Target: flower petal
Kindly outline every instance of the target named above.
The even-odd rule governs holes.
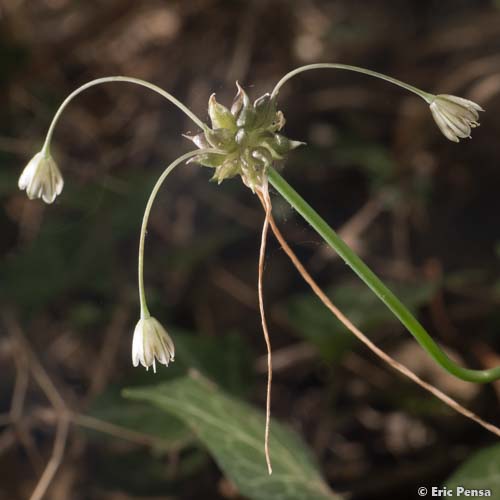
[[[459,142],[458,138],[449,127],[434,102],[430,106],[431,112],[436,123],[441,131],[445,136],[445,137],[454,142]]]
[[[21,174],[18,185],[21,190],[25,190],[29,199],[41,198],[45,202],[49,204],[54,202],[55,199],[62,191],[64,183],[61,173],[57,165],[51,156],[43,152],[39,152],[32,158]]]
[[[465,138],[470,137],[471,128],[469,124],[464,120],[459,117],[454,116],[445,109],[441,109],[441,115],[446,122],[447,122],[449,126],[457,136],[461,138]]]
[[[470,100],[465,99],[457,96],[445,94],[440,94],[442,95],[437,96],[443,98],[462,106],[462,107],[475,109],[475,110],[484,112],[484,109],[478,104]]]

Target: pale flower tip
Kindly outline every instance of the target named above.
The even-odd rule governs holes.
[[[471,138],[471,129],[479,126],[479,111],[484,111],[482,107],[474,102],[457,96],[442,94],[434,97],[430,104],[430,109],[434,119],[439,128],[445,137],[454,142],[459,142],[460,138]]]
[[[169,335],[160,323],[153,317],[141,318],[135,327],[132,346],[132,360],[134,366],[138,366],[139,362],[148,370],[151,365],[155,374],[156,372],[156,361],[167,366],[174,358],[175,352],[174,345]]]
[[[49,204],[53,203],[57,195],[61,194],[64,184],[63,178],[57,165],[51,155],[41,151],[34,156],[25,167],[19,178],[18,184],[19,190],[26,190],[27,197],[31,200],[38,198],[42,199],[45,203]]]

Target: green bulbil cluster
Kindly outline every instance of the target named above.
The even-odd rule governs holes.
[[[207,154],[201,154],[193,159],[196,163],[216,169],[212,179],[220,184],[223,180],[240,175],[243,181],[252,191],[263,185],[268,167],[275,161],[283,160],[286,153],[304,143],[297,141],[293,141],[278,133],[284,126],[285,120],[282,112],[276,109],[276,99],[271,97],[268,93],[259,98],[252,104],[248,96],[237,82],[238,91],[230,110],[217,102],[214,94],[210,97],[208,110],[211,121],[212,129],[206,126],[203,132],[195,136],[185,136],[194,142],[200,149],[213,148],[220,150],[220,154],[211,153]]]

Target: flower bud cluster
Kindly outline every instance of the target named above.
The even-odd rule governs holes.
[[[278,133],[283,128],[285,121],[282,112],[277,110],[276,100],[267,93],[260,97],[252,104],[248,96],[237,82],[238,91],[230,109],[217,102],[214,94],[210,97],[208,109],[212,127],[207,126],[203,132],[195,136],[185,136],[190,139],[200,148],[216,148],[222,152],[218,154],[201,154],[192,160],[198,163],[215,169],[212,179],[220,184],[223,180],[240,175],[244,183],[253,191],[263,185],[267,169],[275,161],[283,160],[286,153],[304,143],[297,141],[293,141]]]

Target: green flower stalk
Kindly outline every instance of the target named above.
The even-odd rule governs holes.
[[[26,190],[29,199],[41,198],[45,202],[49,204],[55,200],[56,196],[61,194],[64,183],[61,173],[51,154],[51,144],[54,131],[60,117],[67,106],[77,95],[92,87],[106,83],[121,82],[129,83],[145,87],[162,96],[184,112],[200,128],[204,127],[204,123],[181,102],[169,93],[154,84],[136,78],[121,76],[111,76],[97,79],[90,81],[73,91],[62,103],[56,112],[50,125],[41,151],[35,155],[22,172],[18,182],[19,189]]]
[[[150,194],[143,217],[140,233],[138,259],[138,283],[140,307],[140,319],[134,331],[132,347],[132,358],[134,367],[141,364],[148,369],[151,365],[156,374],[156,359],[162,364],[168,366],[169,362],[174,361],[174,344],[167,332],[155,318],[151,316],[147,304],[144,281],[144,254],[145,240],[150,213],[155,199],[161,187],[168,176],[174,169],[182,163],[200,154],[199,150],[195,150],[182,155],[175,160],[165,169],[156,182]],[[201,152],[205,154],[217,154],[217,150],[208,149]]]
[[[140,313],[141,319],[146,319],[150,317],[150,313],[147,305],[144,282],[144,252],[145,240],[150,213],[155,199],[162,185],[170,173],[180,164],[197,156],[200,152],[196,150],[182,155],[175,160],[165,169],[156,182],[149,196],[143,216],[140,233],[138,257],[138,282],[140,306]],[[207,149],[205,154],[213,154],[218,150]]]
[[[312,70],[321,69],[336,69],[352,71],[387,81],[388,82],[407,90],[421,97],[429,106],[436,123],[445,137],[454,142],[459,142],[459,138],[470,137],[471,128],[479,126],[479,118],[478,111],[484,111],[477,103],[460,97],[449,95],[435,95],[431,94],[399,80],[375,71],[349,65],[334,63],[317,63],[303,66],[291,71],[281,78],[274,88],[271,94],[272,98],[276,98],[280,90],[285,83],[295,76],[301,73]]]

